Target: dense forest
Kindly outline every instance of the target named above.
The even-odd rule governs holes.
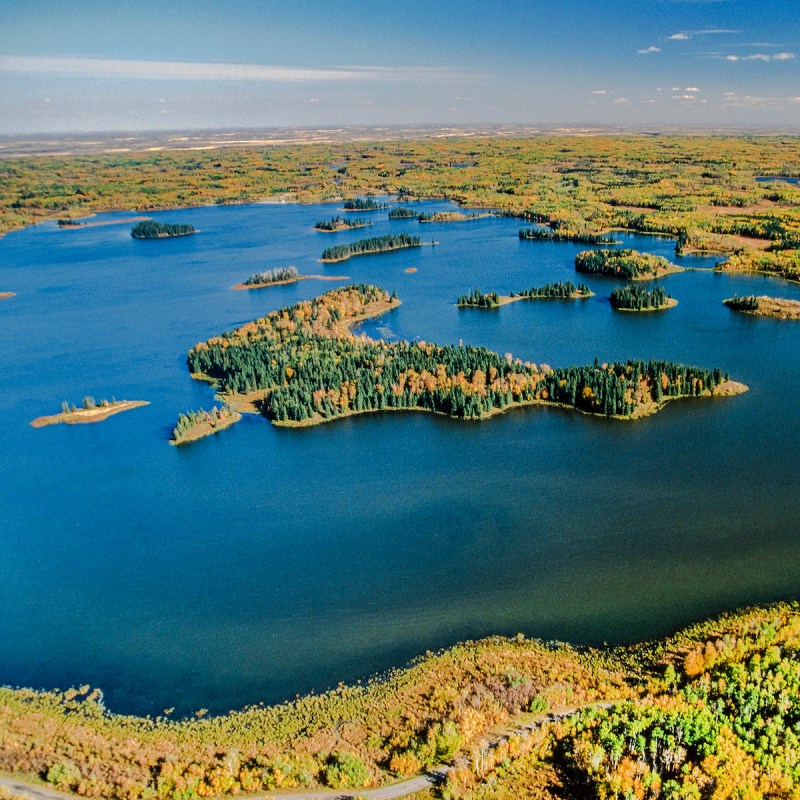
[[[388,215],[389,219],[417,219],[417,212],[405,206],[396,206],[389,211]]]
[[[671,298],[661,286],[656,286],[651,291],[640,285],[627,285],[623,287],[616,287],[611,291],[610,302],[613,308],[623,310],[641,311],[646,310],[656,310],[669,307]]]
[[[59,790],[116,800],[176,800],[323,785],[348,790],[385,784],[447,762],[451,767],[442,786],[424,793],[425,800],[517,800],[524,797],[546,800],[584,797],[656,800],[760,800],[796,797],[800,784],[800,607],[795,603],[753,609],[701,623],[662,641],[619,648],[572,648],[567,645],[498,637],[459,645],[371,681],[271,707],[259,705],[217,718],[157,719],[113,715],[103,707],[102,692],[87,685],[58,693],[0,687],[0,763],[5,771],[35,775]]]
[[[265,284],[284,282],[297,280],[299,276],[298,269],[294,266],[288,266],[256,273],[247,278],[243,285],[250,286]]]
[[[560,281],[556,283],[548,283],[540,287],[534,287],[517,292],[511,292],[512,297],[518,296],[527,299],[561,299],[588,298],[594,294],[586,284],[581,281],[577,286],[570,281],[564,282]]]
[[[319,297],[274,312],[235,331],[196,345],[187,356],[190,370],[214,379],[224,394],[243,394],[264,389],[263,411],[273,422],[286,423],[329,420],[346,413],[402,408],[422,409],[460,418],[477,419],[517,404],[548,402],[564,404],[586,412],[614,416],[628,416],[672,398],[713,393],[728,378],[718,369],[710,370],[662,361],[633,361],[553,369],[504,357],[483,348],[467,346],[439,346],[429,343],[387,342],[355,337],[348,333],[348,322],[389,308],[396,302],[382,289],[361,284],[337,289]]]
[[[500,303],[499,296],[494,292],[485,293],[476,288],[472,290],[469,294],[459,296],[457,300],[457,306],[462,307],[493,308],[499,307]]]
[[[343,205],[344,209],[348,211],[358,210],[365,211],[370,211],[388,208],[388,203],[378,203],[372,197],[362,198],[358,197],[356,198],[346,200]]]
[[[331,232],[339,230],[371,226],[373,223],[361,218],[344,218],[337,215],[330,219],[326,220],[318,220],[314,226],[317,230]]]
[[[564,230],[545,228],[534,228],[528,227],[519,229],[519,238],[525,240],[543,241],[570,242],[585,244],[603,244],[612,245],[616,243],[613,237],[600,233],[584,232],[569,230]]]
[[[131,229],[131,237],[139,239],[152,239],[165,238],[189,235],[195,233],[194,226],[187,224],[171,224],[158,222],[151,220],[147,220],[138,223]]]
[[[321,255],[321,261],[343,261],[353,256],[387,252],[405,248],[419,247],[422,243],[419,237],[402,234],[387,235],[360,240],[346,244],[326,248]]]
[[[575,269],[579,272],[624,278],[628,280],[645,280],[655,278],[668,273],[682,270],[662,257],[629,249],[616,249],[612,250],[588,250],[578,253],[575,258]]]

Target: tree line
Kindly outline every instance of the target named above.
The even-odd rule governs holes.
[[[378,203],[371,197],[365,198],[356,198],[345,200],[343,204],[344,209],[348,210],[376,210],[388,207],[388,203]]]
[[[577,296],[588,297],[593,294],[589,287],[583,282],[579,283],[577,286],[570,281],[564,282],[560,281],[556,283],[548,283],[540,287],[535,287],[517,292],[512,292],[511,297],[518,296],[525,298],[568,299]]]
[[[343,227],[350,228],[356,228],[370,226],[374,224],[362,218],[344,218],[338,215],[328,220],[318,220],[314,227],[319,230],[326,231],[335,231]]]
[[[573,242],[585,244],[602,244],[613,245],[616,241],[608,235],[583,231],[576,231],[568,229],[561,230],[546,228],[533,228],[529,227],[519,229],[519,239],[524,240],[566,242]]]
[[[641,252],[631,249],[619,249],[617,250],[589,250],[578,253],[575,258],[575,269],[579,272],[620,277],[630,280],[642,277],[656,277],[660,273],[668,272],[676,268],[663,257]]]

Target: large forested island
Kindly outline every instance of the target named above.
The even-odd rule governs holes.
[[[460,307],[469,308],[495,308],[522,300],[541,299],[566,300],[586,299],[595,295],[586,284],[580,282],[577,286],[570,281],[554,283],[549,283],[539,287],[533,287],[517,292],[513,292],[509,295],[500,295],[495,292],[484,292],[476,288],[469,293],[458,297],[456,304]]]
[[[705,369],[661,361],[634,361],[552,369],[505,358],[484,348],[401,342],[374,341],[351,334],[351,324],[393,308],[399,301],[377,286],[351,285],[279,310],[224,335],[199,343],[187,355],[191,373],[214,381],[230,405],[237,409],[252,404],[278,425],[316,424],[355,413],[396,409],[424,410],[464,419],[480,419],[517,406],[548,403],[572,407],[587,413],[630,418],[652,413],[670,399],[706,395],[732,394],[747,390],[718,369]]]
[[[181,799],[280,789],[285,792],[323,785],[357,796],[360,788],[394,783],[437,766],[441,787],[415,797],[489,800],[581,798],[792,798],[800,786],[800,608],[793,604],[750,610],[698,624],[666,640],[624,648],[597,650],[498,637],[459,645],[378,680],[271,707],[257,706],[217,718],[193,718],[180,721],[112,715],[104,709],[101,691],[85,686],[57,693],[0,687],[0,766],[26,780],[31,776],[63,791],[116,800]],[[397,797],[421,788],[399,784]]]

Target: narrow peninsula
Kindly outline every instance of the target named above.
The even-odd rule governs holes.
[[[422,243],[419,237],[402,234],[374,237],[328,248],[323,251],[320,261],[326,263],[332,263],[346,260],[354,256],[382,253],[408,248],[421,247]]]
[[[12,292],[0,292],[0,299],[8,299],[16,296],[16,293]]]
[[[639,285],[625,285],[627,286],[614,288],[609,299],[612,308],[619,311],[634,312],[645,312],[665,310],[677,305],[677,300],[673,299],[662,287],[658,286],[651,290]]]
[[[351,325],[397,306],[400,300],[379,287],[360,284],[347,286],[276,311],[230,332],[197,344],[188,354],[188,364],[193,376],[213,381],[229,405],[242,401],[279,425],[312,425],[359,413],[389,410],[423,410],[463,419],[482,419],[518,406],[545,404],[565,406],[587,413],[630,419],[655,412],[668,401],[679,398],[741,393],[748,387],[730,380],[720,369],[706,369],[659,360],[604,363],[555,369],[502,356],[480,347],[377,341],[353,335]]]
[[[136,224],[131,231],[131,236],[136,239],[154,239],[173,238],[195,234],[196,230],[192,225],[186,224],[173,224],[156,222],[152,220],[146,220]]]
[[[755,315],[784,320],[800,320],[800,301],[764,296],[752,296],[736,297],[723,300],[725,305],[734,310]]]
[[[479,220],[493,216],[490,212],[466,214],[456,211],[446,211],[444,212],[420,213],[415,216],[420,223],[429,223],[433,222],[446,223],[454,223]]]
[[[96,402],[93,398],[86,396],[83,401],[82,407],[78,408],[74,404],[70,406],[65,400],[62,404],[62,411],[58,414],[38,417],[29,424],[33,427],[38,428],[62,423],[69,424],[79,424],[100,422],[115,414],[148,405],[150,401],[131,401],[103,400]]]
[[[578,272],[622,278],[629,280],[651,280],[668,274],[685,271],[682,267],[673,264],[663,257],[641,252],[631,249],[616,249],[612,250],[588,250],[578,253],[575,258],[575,268]]]
[[[304,275],[300,275],[295,266],[290,266],[256,273],[247,278],[245,282],[237,284],[231,287],[235,290],[255,290],[282,285],[289,285],[300,281],[314,279],[330,281],[349,280],[348,276]]]
[[[238,422],[241,418],[241,414],[225,406],[218,409],[215,405],[210,411],[201,410],[195,411],[190,411],[185,414],[180,414],[170,442],[171,445],[182,445],[216,433]]]

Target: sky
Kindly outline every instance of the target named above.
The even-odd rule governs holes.
[[[610,125],[728,127],[800,127],[800,0],[548,0],[347,0],[156,0],[0,0],[0,134],[309,127],[320,128],[354,125],[454,125],[508,123],[528,125]]]

